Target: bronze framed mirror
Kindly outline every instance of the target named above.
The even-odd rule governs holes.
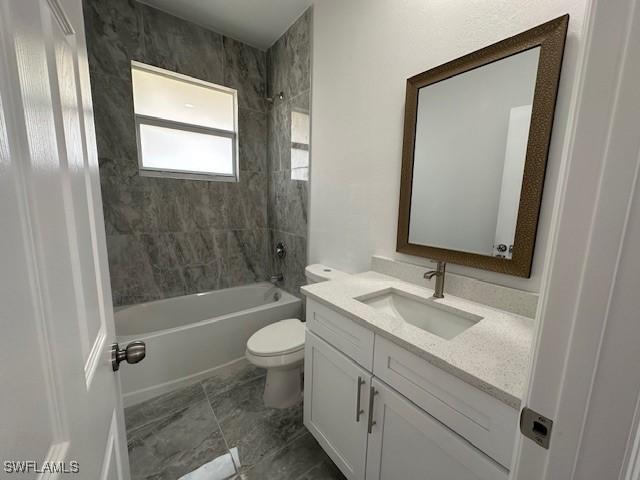
[[[397,245],[398,252],[524,277],[530,276],[563,54],[569,16],[565,15],[524,32],[407,79]]]

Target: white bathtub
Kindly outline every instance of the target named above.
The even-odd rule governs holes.
[[[115,312],[116,335],[121,348],[133,340],[143,340],[147,347],[146,357],[141,363],[134,365],[121,364],[120,375],[125,406],[131,405],[168,391],[193,383],[209,375],[216,369],[243,358],[248,338],[255,332],[266,325],[287,318],[300,318],[302,301],[267,282],[249,285],[150,302],[119,309]]]

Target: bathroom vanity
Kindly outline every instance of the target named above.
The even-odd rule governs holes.
[[[449,295],[437,300],[431,298],[432,290],[374,272],[367,272],[339,280],[306,286],[302,289],[307,298],[307,321],[305,363],[304,423],[327,453],[349,479],[475,479],[490,480],[507,479],[511,459],[532,336],[532,320]]]
[[[436,270],[424,273],[425,281],[437,276],[436,292],[373,271],[302,288],[307,298],[306,318],[304,423],[349,480],[499,480],[508,478],[532,339],[533,320],[447,294],[441,299],[444,285],[445,262],[522,277],[530,277],[557,91],[568,21],[565,15],[407,79],[403,148],[396,249],[401,254],[425,257],[439,262]]]

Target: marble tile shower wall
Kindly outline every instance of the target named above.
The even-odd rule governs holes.
[[[270,180],[267,159],[267,112],[265,96],[267,70],[265,53],[239,42],[131,0],[85,0],[85,16],[109,260],[114,305],[123,305],[261,281],[270,274],[270,225],[267,215],[268,189]],[[130,70],[131,59],[238,89],[239,103],[239,146],[240,180],[237,184],[142,177],[138,175]],[[301,230],[288,227],[287,232],[298,236]]]
[[[267,81],[269,96],[275,100],[268,114],[268,123],[269,211],[270,247],[273,252],[278,241],[283,241],[287,247],[287,256],[283,261],[271,256],[272,270],[285,274],[284,288],[295,295],[300,295],[299,287],[305,284],[304,270],[307,259],[308,181],[291,180],[291,111],[310,113],[310,82],[311,32],[312,10],[308,9],[274,44],[267,52]],[[283,101],[276,97],[281,91],[284,95]]]

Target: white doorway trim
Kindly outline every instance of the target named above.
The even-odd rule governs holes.
[[[518,435],[511,478],[520,480],[537,479],[624,479],[624,455],[633,445],[635,430],[633,426],[640,385],[640,224],[640,192],[636,189],[640,157],[640,54],[640,8],[638,0],[592,0],[587,9],[586,32],[568,142],[561,171],[550,242],[537,317],[536,343],[531,364],[529,387],[523,404],[555,420],[550,450],[545,450]]]

